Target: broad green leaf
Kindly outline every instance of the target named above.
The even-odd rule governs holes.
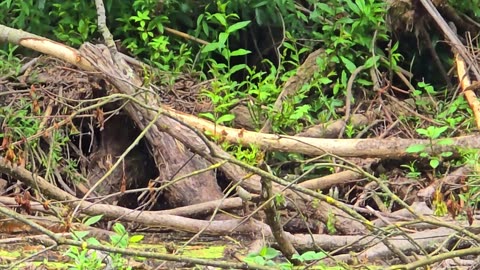
[[[264,0],[266,1],[261,1],[256,3],[251,6],[251,7],[256,8],[264,6],[272,2],[270,1],[272,0]]]
[[[419,128],[417,129],[416,130],[419,135],[427,136],[425,137],[430,137],[430,134],[428,130],[427,129]]]
[[[219,44],[215,42],[211,43],[210,43],[204,46],[202,50],[203,53],[207,53],[218,49],[219,48]]]
[[[443,157],[449,157],[453,155],[453,153],[451,152],[442,152],[441,155]]]
[[[219,39],[217,43],[218,43],[219,48],[223,48],[227,41],[229,36],[227,33],[220,33],[219,35]]]
[[[445,138],[447,139],[442,139],[437,141],[436,144],[439,145],[452,145],[454,142],[454,140],[450,138]]]
[[[318,79],[318,82],[321,84],[329,84],[333,81],[327,77],[322,77]]]
[[[430,159],[430,166],[434,169],[438,167],[440,162],[438,162],[440,161],[436,159],[432,159],[431,161]]]
[[[126,230],[124,226],[122,226],[124,225],[120,223],[116,223],[113,225],[113,229],[117,234],[122,235],[126,233]]]
[[[269,247],[264,251],[264,253],[263,257],[268,260],[275,258],[280,255],[280,252],[277,250],[273,248]]]
[[[82,239],[90,233],[87,231],[76,231],[72,234],[74,239],[79,240],[84,240]]]
[[[346,2],[347,4],[350,9],[351,10],[358,15],[361,15],[360,11],[357,5],[352,2],[351,0],[347,0]]]
[[[243,49],[238,49],[236,50],[231,52],[230,55],[231,56],[241,56],[246,55],[251,53],[251,51]]]
[[[96,223],[102,219],[103,215],[96,215],[98,216],[94,216],[87,219],[84,223],[85,225],[90,226]]]
[[[89,244],[94,245],[100,245],[100,242],[95,238],[92,237],[88,238],[86,242]]]
[[[238,22],[228,27],[226,31],[227,33],[231,33],[237,31],[246,27],[252,21],[240,21],[242,22]]]
[[[340,58],[345,65],[347,69],[351,72],[353,72],[356,68],[355,64],[349,59],[342,56],[340,56]]]
[[[220,124],[231,121],[236,117],[232,114],[226,114],[219,117],[215,122],[218,124]]]
[[[212,113],[206,112],[208,113],[201,113],[199,114],[200,116],[208,119],[208,120],[215,121],[215,117]]]
[[[226,18],[224,14],[216,13],[212,15],[222,26],[226,27],[227,25]]]
[[[416,144],[409,146],[405,151],[405,152],[410,153],[417,153],[421,152],[425,150],[426,146],[422,144]]]
[[[132,243],[137,243],[143,240],[144,239],[144,235],[132,235],[134,236],[130,237],[129,242]]]
[[[236,65],[232,67],[231,68],[229,71],[229,73],[230,75],[238,71],[246,68],[247,66],[244,64],[238,64],[240,65]]]
[[[304,261],[320,260],[321,259],[325,258],[327,255],[323,252],[308,251],[304,253],[301,256]]]

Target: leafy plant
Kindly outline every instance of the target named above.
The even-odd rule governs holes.
[[[240,18],[235,14],[216,13],[212,14],[206,11],[206,16],[198,19],[197,24],[203,25],[203,19],[221,26],[225,30],[219,34],[217,41],[208,44],[202,49],[202,53],[207,55],[213,52],[219,53],[223,57],[224,63],[210,58],[207,62],[210,66],[209,72],[216,78],[212,83],[210,90],[205,90],[203,94],[211,99],[214,109],[213,113],[203,113],[201,115],[218,124],[228,123],[234,119],[234,114],[227,113],[232,106],[238,102],[239,91],[234,91],[238,84],[231,80],[231,76],[235,73],[246,68],[245,64],[232,65],[232,57],[243,56],[251,52],[244,49],[230,50],[229,41],[230,36],[249,25],[250,21],[243,21],[232,23],[231,21]]]
[[[298,254],[294,254],[292,257],[292,259],[296,259],[300,261],[301,262],[308,262],[320,260],[327,257],[327,253],[323,252],[308,251],[300,255]]]
[[[451,156],[454,153],[447,151],[448,152],[443,152],[437,155],[432,155],[428,152],[424,150],[430,147],[430,153],[435,153],[434,148],[434,140],[440,137],[442,133],[443,133],[449,128],[446,126],[440,127],[430,126],[426,129],[420,128],[416,130],[418,134],[427,137],[429,140],[429,144],[416,144],[409,146],[406,150],[407,153],[418,153],[421,157],[430,159],[430,165],[434,170],[439,166],[441,161],[443,158]],[[435,145],[441,146],[450,145],[453,143],[453,139],[445,138],[447,139],[438,140]]]
[[[264,247],[257,253],[253,253],[248,255],[244,260],[245,262],[258,265],[275,267],[277,269],[282,269],[286,270],[295,269],[292,263],[288,262],[277,262],[276,259],[280,256],[280,252],[274,248],[268,247]],[[326,258],[327,254],[323,252],[308,251],[302,254],[294,254],[291,258],[299,261],[303,263],[310,263]],[[315,269],[330,270],[336,270],[345,269],[342,267],[335,266],[331,267],[328,267],[321,263],[315,265]]]
[[[0,50],[0,73],[3,74],[17,74],[21,67],[21,62],[19,58],[15,57],[14,53],[18,47],[17,45],[13,45],[9,43],[6,50]]]
[[[411,161],[410,164],[405,164],[401,165],[401,167],[406,168],[408,171],[406,175],[408,178],[415,179],[419,179],[421,175],[421,172],[417,169],[415,164],[417,161],[415,160],[413,161]]]
[[[280,269],[292,269],[293,265],[289,262],[285,263],[278,263],[273,260],[282,254],[277,250],[273,248],[269,247],[264,247],[257,253],[253,253],[248,255],[244,260],[246,262],[251,264],[255,264],[263,266],[268,266],[277,267]]]
[[[124,270],[133,269],[127,263],[127,259],[122,256],[122,254],[115,253],[107,254],[106,256],[94,250],[90,250],[84,247],[71,246],[66,252],[65,255],[73,259],[73,263],[69,263],[69,269],[83,270],[92,269],[103,269],[104,267],[102,261],[107,257],[111,260],[113,269],[126,269]],[[138,243],[143,239],[143,235],[135,235],[130,237],[124,226],[118,222],[113,225],[114,234],[110,236],[110,242],[108,245],[113,247],[126,248],[132,243]],[[82,232],[74,232],[73,237],[75,240],[82,241],[87,244],[98,245],[102,244],[95,238],[93,237],[86,238],[89,232],[80,231]],[[90,226],[98,222],[103,217],[100,215],[87,218],[83,222],[85,225]]]
[[[141,242],[145,236],[141,235],[137,235],[129,236],[129,235],[124,226],[120,223],[116,223],[113,225],[113,229],[116,234],[110,236],[110,244],[115,247],[123,248],[127,248],[129,244]],[[130,266],[126,267],[127,263],[127,259],[122,256],[122,254],[114,253],[116,254],[109,254],[112,259],[113,263],[115,269],[132,269]]]

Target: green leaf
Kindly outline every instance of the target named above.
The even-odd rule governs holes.
[[[430,166],[434,169],[438,167],[440,163],[441,162],[437,159],[434,159],[430,160]]]
[[[219,35],[219,39],[217,43],[218,43],[219,48],[223,48],[226,43],[228,39],[229,35],[228,33],[220,33]]]
[[[364,65],[365,69],[371,68],[375,63],[377,63],[380,58],[381,57],[377,55],[369,58],[368,58]]]
[[[442,133],[445,132],[448,128],[448,126],[438,127],[431,126],[426,130],[429,130],[432,136],[431,139],[435,139],[441,136]]]
[[[319,260],[325,258],[327,255],[323,252],[307,251],[301,255],[301,258],[305,261]]]
[[[238,64],[240,65],[236,65],[232,67],[231,68],[228,73],[229,74],[231,75],[240,70],[247,68],[248,67],[244,64]]]
[[[426,136],[426,137],[430,138],[431,136],[430,132],[426,129],[420,128],[415,130],[418,131],[416,132],[420,135]]]
[[[346,1],[348,6],[351,10],[352,11],[358,15],[361,15],[361,13],[357,5],[352,2],[351,0],[348,0]]]
[[[266,1],[261,1],[256,3],[251,6],[253,8],[258,8],[266,5],[270,3],[272,1],[268,0],[264,0]]]
[[[94,245],[100,245],[100,242],[95,238],[92,237],[88,238],[86,242],[89,244]]]
[[[225,114],[220,117],[215,121],[217,124],[221,124],[223,123],[232,121],[235,117],[235,115],[231,114]]]
[[[334,15],[335,12],[333,8],[330,6],[324,3],[316,3],[315,6],[316,7],[315,11],[317,11],[316,9],[326,12],[329,15]]]
[[[445,145],[443,146],[452,145],[454,142],[454,140],[450,138],[447,138],[439,140],[435,143],[438,145]]]
[[[443,157],[449,157],[453,155],[453,153],[451,152],[442,152],[441,155]]]
[[[363,79],[359,78],[355,81],[359,84],[365,86],[370,86],[374,84],[370,81]]]
[[[324,85],[329,84],[333,81],[327,77],[322,77],[318,79],[318,82],[321,84],[326,84]]]
[[[215,117],[212,113],[206,112],[208,113],[201,113],[199,114],[200,116],[208,119],[208,120],[215,121]]]
[[[143,240],[144,239],[144,235],[132,235],[134,236],[130,237],[129,242],[132,243],[137,243]]]
[[[429,153],[425,152],[423,152],[419,154],[420,157],[425,158],[429,157]]]
[[[113,229],[117,234],[122,235],[126,233],[126,230],[124,226],[122,226],[124,225],[120,223],[116,223],[113,225]]]
[[[415,145],[411,145],[404,151],[407,153],[418,153],[424,151],[426,147],[424,144],[413,144]]]
[[[242,22],[238,22],[228,27],[226,31],[227,33],[231,33],[237,31],[246,27],[252,21],[240,21]]]
[[[264,250],[262,248],[263,257],[268,260],[275,258],[280,255],[280,252],[274,248],[268,247]]]
[[[293,254],[292,257],[292,259],[296,260],[295,259],[301,262],[304,262],[304,260],[302,256],[298,254]]]
[[[94,216],[87,219],[84,223],[85,225],[90,226],[96,223],[102,219],[103,215],[96,215],[98,216]]]
[[[342,56],[340,56],[340,58],[345,65],[347,69],[351,72],[353,72],[356,68],[355,64],[350,60],[349,59]]]
[[[224,14],[219,13],[215,13],[214,15],[213,13],[213,17],[223,26],[226,27],[227,25],[226,18]]]
[[[73,234],[73,238],[77,240],[84,240],[82,239],[90,233],[87,231],[75,231]]]
[[[238,49],[236,50],[231,52],[230,55],[231,56],[241,56],[246,55],[251,53],[251,51],[243,49]]]
[[[207,53],[218,49],[219,48],[219,44],[215,42],[211,43],[210,43],[204,46],[202,50],[202,53]]]

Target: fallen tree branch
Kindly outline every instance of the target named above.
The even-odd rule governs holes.
[[[405,151],[409,146],[417,144],[430,145],[430,140],[393,138],[385,139],[325,139],[283,135],[267,134],[249,131],[242,129],[237,129],[216,125],[206,120],[170,109],[166,108],[164,112],[172,117],[177,118],[189,125],[199,130],[213,134],[220,137],[224,141],[245,146],[254,145],[269,151],[274,151],[298,153],[314,156],[325,154],[332,154],[345,157],[399,158],[409,156],[413,157],[417,155]],[[458,154],[458,147],[463,148],[471,148],[480,149],[480,134],[456,137],[452,138],[452,144],[440,147],[436,145],[436,140],[432,141],[433,151],[440,153],[446,151],[450,151]],[[430,154],[435,154],[429,149],[424,150]]]
[[[225,268],[248,269],[273,269],[269,267],[254,265],[250,265],[247,263],[233,263],[224,261],[203,259],[199,259],[180,255],[162,254],[158,252],[144,252],[136,250],[112,247],[105,245],[96,245],[81,241],[67,239],[61,235],[57,235],[49,230],[44,228],[36,223],[25,218],[21,215],[12,211],[5,207],[0,206],[0,213],[16,219],[25,224],[26,224],[49,237],[57,243],[57,245],[66,245],[75,246],[87,249],[101,250],[102,251],[132,256],[153,258],[170,261],[183,262],[188,262],[194,264],[207,265]]]
[[[104,215],[105,219],[112,220],[117,219],[128,222],[136,222],[147,226],[169,228],[189,232],[197,232],[204,229],[206,233],[215,235],[219,234],[242,233],[248,233],[257,232],[262,233],[267,236],[271,235],[268,226],[260,222],[252,220],[252,221],[242,225],[240,220],[213,221],[211,222],[166,214],[159,214],[155,211],[142,211],[132,210],[117,206],[101,204],[96,204],[85,201],[81,202],[75,197],[46,181],[41,177],[36,175],[21,167],[11,165],[2,157],[0,157],[0,173],[4,173],[21,181],[30,186],[35,187],[46,196],[61,201],[67,201],[75,207],[79,203],[80,210],[84,213],[92,216],[99,215]]]

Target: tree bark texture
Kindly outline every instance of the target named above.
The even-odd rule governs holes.
[[[185,145],[194,146],[207,151],[205,144],[193,131],[178,122],[161,115],[146,134],[146,138],[151,147],[160,175],[162,185],[180,176],[204,169],[211,165],[207,161],[191,152]],[[113,84],[118,92],[137,98],[144,104],[130,102],[125,106],[125,110],[141,130],[145,129],[155,118],[162,106],[157,96],[149,89],[141,88],[142,82],[129,66],[120,58],[116,59],[104,45],[94,45],[87,43],[80,48],[81,55],[85,58]],[[223,194],[217,183],[215,173],[211,170],[190,176],[175,183],[164,190],[169,205],[176,207],[209,201],[221,198]],[[171,137],[172,132],[179,140]]]

